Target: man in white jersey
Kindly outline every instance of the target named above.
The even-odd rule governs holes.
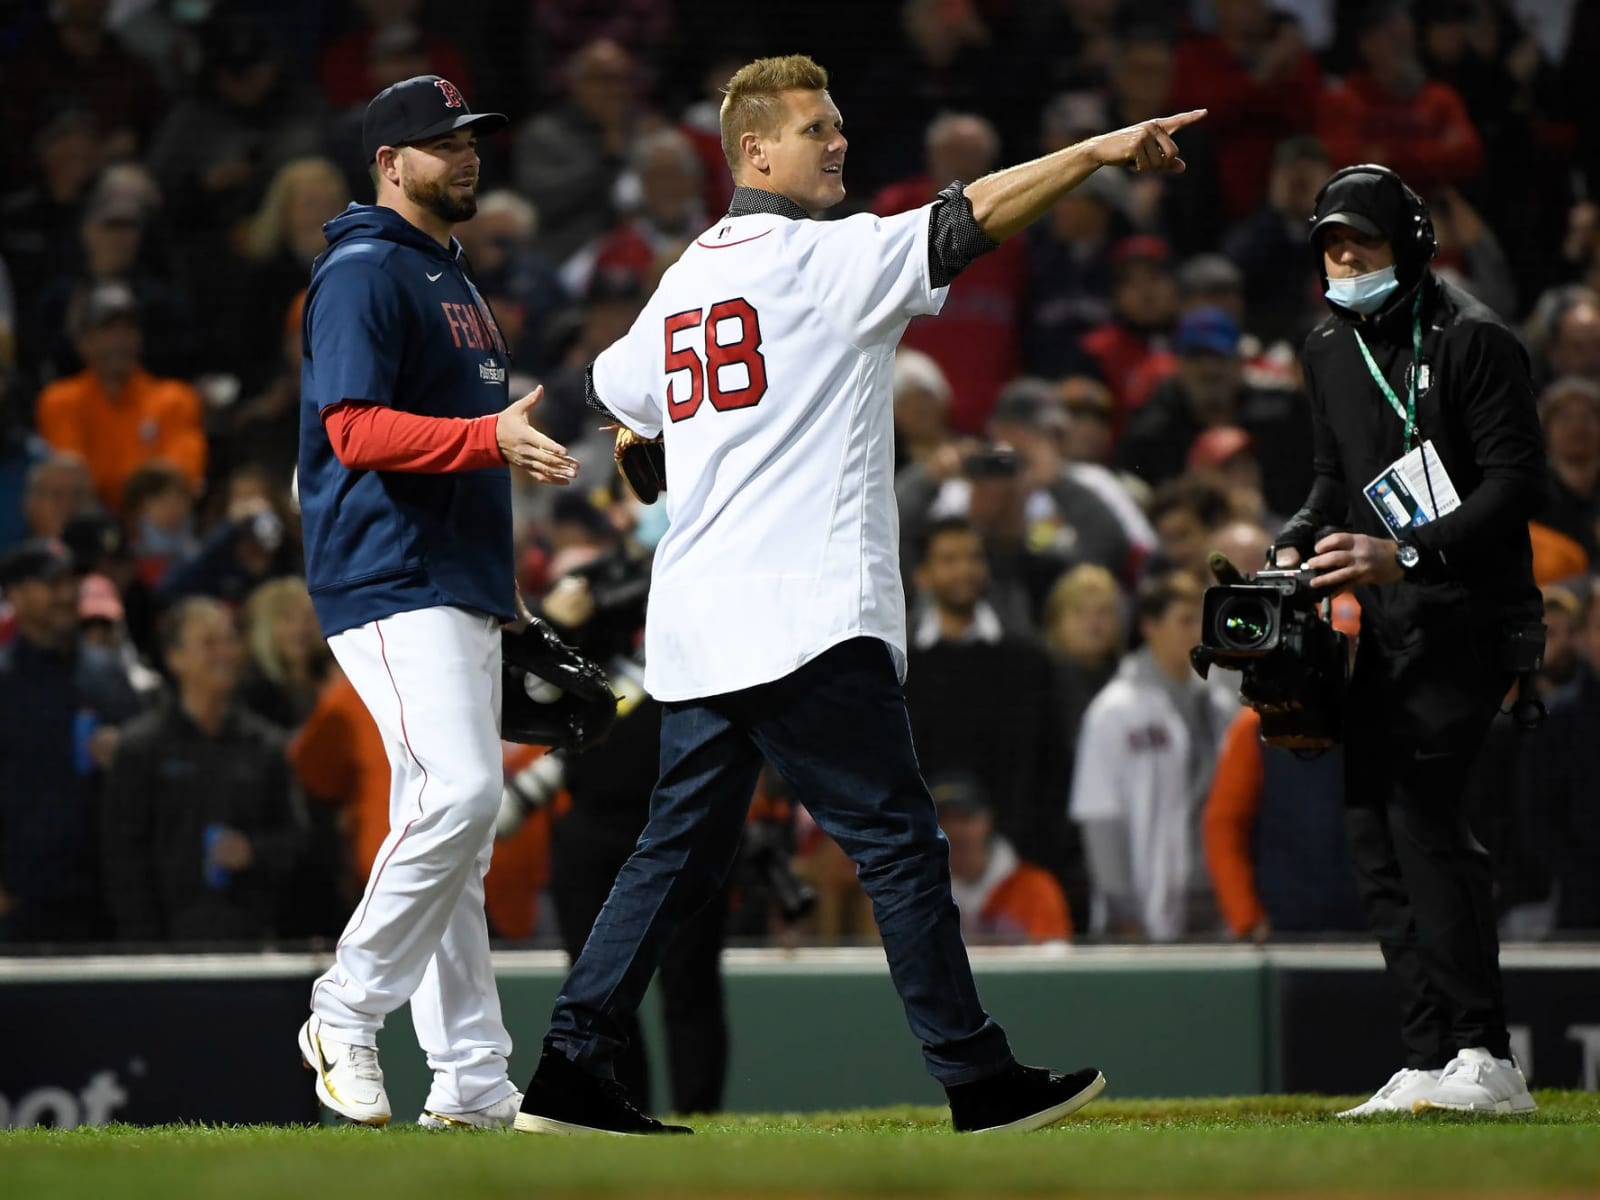
[[[621,1040],[616,1017],[637,1007],[675,927],[713,894],[732,863],[762,760],[769,760],[855,863],[873,906],[893,979],[931,1074],[946,1087],[956,1130],[1041,1128],[1084,1105],[1105,1086],[1095,1068],[1064,1074],[1019,1065],[976,994],[950,889],[947,848],[913,752],[902,689],[906,636],[892,472],[892,355],[909,320],[940,310],[951,277],[1000,240],[1021,230],[1102,164],[1181,171],[1171,133],[1204,115],[1199,111],[1115,132],[969,184],[951,183],[930,206],[885,219],[866,214],[827,224],[809,218],[842,200],[846,143],[823,69],[802,55],[751,62],[730,79],[721,113],[723,147],[737,185],[728,215],[702,234],[669,271],[626,337],[601,354],[590,370],[590,402],[642,437],[665,436],[670,526],[656,553],[646,634],[647,690],[663,702],[661,766],[648,824],[566,982],[515,1127],[528,1132],[684,1133],[635,1111],[608,1077]]]

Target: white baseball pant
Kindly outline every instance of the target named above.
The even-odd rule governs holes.
[[[364,893],[337,946],[334,965],[314,984],[311,1008],[337,1036],[353,1044],[374,1045],[384,1017],[409,999],[417,1038],[435,1075],[426,1106],[432,1111],[467,1112],[495,1103],[514,1092],[506,1068],[511,1045],[502,1017],[490,959],[483,878],[488,869],[503,781],[500,729],[501,631],[495,619],[456,608],[438,607],[402,613],[330,637],[330,649],[368,709],[384,738],[392,770],[389,833],[377,854]]]

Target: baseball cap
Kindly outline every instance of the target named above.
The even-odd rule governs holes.
[[[1239,327],[1228,313],[1217,307],[1199,307],[1186,312],[1179,320],[1174,338],[1174,347],[1178,354],[1207,353],[1230,356],[1237,352],[1240,335]]]
[[[30,580],[50,581],[72,574],[75,569],[73,558],[64,545],[57,539],[36,537],[24,541],[0,559],[0,588],[10,587],[18,583]]]
[[[426,140],[459,129],[473,127],[487,135],[508,125],[508,117],[499,113],[473,113],[454,83],[432,74],[413,77],[390,86],[377,94],[367,107],[363,121],[363,147],[367,162],[371,163],[382,146],[400,146]]]
[[[1187,467],[1192,470],[1217,466],[1239,454],[1254,449],[1254,441],[1244,429],[1234,426],[1223,426],[1209,429],[1200,434],[1191,445],[1187,458]]]
[[[130,555],[127,537],[119,521],[111,514],[101,511],[91,511],[76,514],[69,518],[61,534],[61,541],[72,557],[79,571],[87,573],[97,570],[104,561],[127,559]]]
[[[91,287],[84,299],[79,311],[77,325],[80,330],[95,329],[115,319],[123,318],[137,321],[140,307],[137,298],[130,287],[121,282],[102,282]]]
[[[1170,259],[1170,251],[1167,242],[1159,237],[1147,234],[1138,234],[1125,237],[1116,243],[1111,252],[1111,262],[1114,267],[1121,267],[1128,263],[1138,261],[1151,261],[1165,264]]]
[[[972,776],[963,774],[952,774],[941,777],[930,783],[930,793],[938,811],[974,814],[989,810],[988,795],[979,780]]]
[[[990,417],[992,423],[1021,425],[1028,428],[1039,429],[1061,426],[1065,417],[1058,396],[1056,385],[1047,380],[1030,378],[1021,378],[1008,383],[999,393]]]
[[[124,618],[124,607],[115,586],[109,578],[100,574],[92,574],[84,577],[80,583],[78,605],[78,616],[80,621],[101,620],[118,623]]]
[[[1334,224],[1346,225],[1368,236],[1392,240],[1407,225],[1408,215],[1402,190],[1383,174],[1356,171],[1333,181],[1324,188],[1313,216],[1309,237],[1315,245],[1322,228]]]
[[[1181,265],[1177,273],[1177,282],[1181,293],[1188,295],[1221,291],[1240,291],[1243,287],[1243,275],[1237,266],[1225,256],[1217,253],[1205,253],[1193,256]]]

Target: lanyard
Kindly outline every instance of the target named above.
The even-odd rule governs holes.
[[[1421,340],[1420,315],[1421,289],[1419,285],[1413,304],[1413,364],[1409,377],[1406,403],[1403,407],[1394,391],[1376,364],[1365,342],[1358,330],[1353,330],[1369,373],[1392,408],[1404,423],[1404,450],[1408,454],[1417,431],[1416,416],[1416,383],[1421,364]]]

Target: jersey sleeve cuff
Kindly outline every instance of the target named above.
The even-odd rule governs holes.
[[[608,408],[601,399],[596,389],[594,381],[594,363],[592,362],[586,366],[584,376],[584,400],[587,407],[612,422],[625,426],[629,424]]]
[[[935,289],[948,286],[954,277],[979,257],[998,248],[999,244],[988,237],[976,221],[963,182],[955,181],[940,191],[931,209],[929,220],[929,263],[931,283]]]

